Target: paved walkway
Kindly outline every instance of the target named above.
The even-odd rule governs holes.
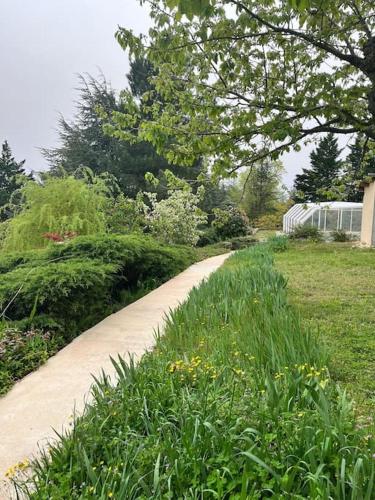
[[[108,356],[116,358],[118,354],[132,353],[136,359],[154,345],[154,330],[162,327],[167,313],[187,298],[189,291],[223,263],[228,254],[210,258],[193,265],[177,276],[139,300],[108,317],[92,328],[83,333],[36,371],[17,383],[7,395],[0,399],[0,482],[4,477],[5,471],[14,464],[37,453],[39,448],[45,446],[49,440],[56,438],[53,428],[59,432],[68,426],[74,408],[81,411],[88,397],[93,380],[92,374],[99,375],[102,369],[112,376],[116,375]],[[0,499],[6,498],[1,494],[0,485]]]

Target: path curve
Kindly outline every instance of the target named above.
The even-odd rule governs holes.
[[[209,258],[193,265],[169,281],[140,299],[107,318],[83,333],[49,360],[36,371],[28,375],[14,386],[7,395],[0,399],[0,482],[4,479],[6,470],[11,466],[38,453],[39,447],[45,447],[50,440],[57,438],[54,429],[59,433],[69,425],[74,407],[78,413],[83,409],[84,403],[88,398],[93,380],[91,375],[99,375],[102,369],[111,376],[116,376],[109,356],[116,358],[118,354],[125,355],[130,352],[138,360],[143,353],[154,345],[154,333],[157,328],[162,329],[167,313],[186,299],[191,289],[206,278],[222,264],[229,254]]]

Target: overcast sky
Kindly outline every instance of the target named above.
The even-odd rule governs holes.
[[[115,40],[114,34],[118,25],[129,27],[138,32],[146,32],[150,23],[146,9],[139,6],[138,0],[0,0],[0,142],[7,138],[17,159],[26,159],[26,167],[38,171],[48,167],[38,148],[56,146],[58,139],[56,129],[59,112],[67,118],[73,117],[78,73],[89,73],[96,77],[101,70],[115,89],[122,89],[126,83],[125,75],[129,68],[126,55]],[[309,150],[305,149],[300,153],[291,153],[283,158],[287,172],[284,178],[286,184],[291,185],[295,174],[308,165]]]

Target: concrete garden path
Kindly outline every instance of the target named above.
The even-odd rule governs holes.
[[[109,358],[130,353],[137,359],[154,344],[154,333],[156,329],[162,328],[168,312],[186,299],[192,287],[196,286],[220,266],[228,256],[227,254],[210,258],[193,265],[177,276],[134,303],[113,314],[82,334],[53,357],[44,365],[17,383],[6,396],[0,399],[0,482],[4,479],[4,474],[9,467],[28,457],[29,458],[38,453],[39,448],[47,445],[48,441],[57,437],[53,430],[59,432],[69,427],[73,411],[80,412],[89,396],[90,388],[93,382],[92,375],[99,375],[102,369],[112,376],[116,375]],[[2,496],[0,483],[0,499],[7,498]]]

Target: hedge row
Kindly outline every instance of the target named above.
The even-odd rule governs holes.
[[[190,294],[189,300],[171,315],[164,337],[160,338],[155,350],[144,356],[138,366],[128,366],[120,360],[116,365],[120,381],[114,388],[106,378],[94,386],[94,402],[88,407],[84,416],[76,420],[73,432],[64,436],[33,466],[30,482],[22,485],[32,499],[58,498],[87,499],[105,498],[128,499],[190,499],[337,498],[374,499],[374,437],[356,427],[350,402],[330,378],[326,354],[314,336],[304,328],[298,316],[287,302],[285,279],[272,268],[272,256],[267,245],[240,252],[228,260],[225,266]]]
[[[48,327],[54,330],[58,329],[69,338],[112,311],[119,304],[123,305],[123,295],[136,291],[140,288],[153,288],[188,266],[195,259],[192,251],[183,247],[175,248],[162,245],[149,238],[137,236],[104,235],[79,237],[64,245],[55,245],[47,250],[28,252],[22,255],[14,254],[4,254],[0,259],[1,278],[0,287],[0,307],[6,319],[26,327]]]
[[[109,314],[160,284],[184,269],[195,260],[195,253],[190,248],[165,246],[145,236],[99,235],[79,237],[66,244],[53,246],[44,250],[0,255],[0,309],[3,320],[0,324],[0,393],[5,391],[13,381],[29,372],[82,331],[88,328]]]

